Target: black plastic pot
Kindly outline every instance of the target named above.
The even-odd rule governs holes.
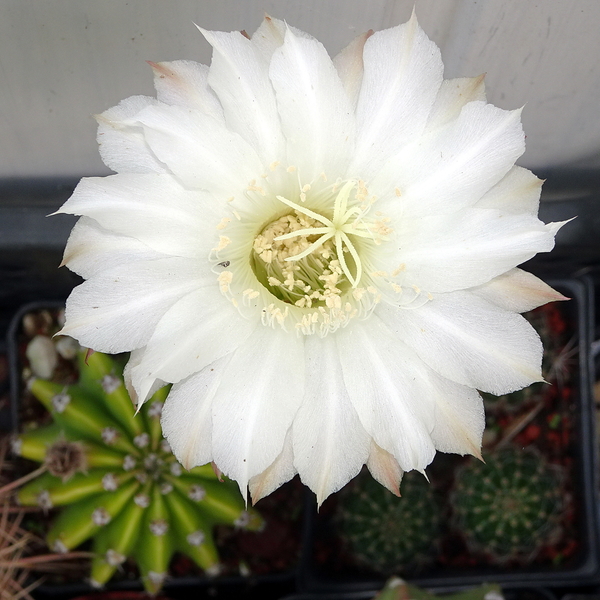
[[[166,581],[160,596],[173,600],[187,600],[192,597],[198,600],[219,598],[228,599],[232,598],[270,600],[278,599],[296,589],[297,568],[267,574],[251,574],[247,576],[227,575],[212,577],[202,575],[196,576],[170,576]],[[13,432],[19,431],[20,425],[19,415],[22,390],[21,371],[21,361],[23,353],[21,338],[22,319],[26,314],[44,310],[58,310],[64,307],[64,302],[32,302],[19,309],[10,322],[7,337],[7,353],[8,357],[11,401],[9,416],[10,425]],[[137,593],[143,595],[143,587],[140,581],[136,579],[109,582],[102,591],[94,589],[85,581],[74,582],[71,577],[68,583],[44,583],[34,590],[33,596],[40,600],[70,600],[77,597],[93,598],[97,594],[117,594]],[[300,490],[298,505],[302,509],[302,490]],[[298,538],[300,534],[302,518],[298,519]],[[299,489],[299,482],[294,481],[289,483]]]
[[[334,593],[306,593],[294,594],[281,599],[282,600],[373,600],[378,592],[375,590],[370,591],[340,592]],[[518,589],[503,591],[504,600],[556,600],[556,596],[548,590],[543,588],[532,588],[524,589]],[[439,600],[443,600],[444,596],[442,594]]]
[[[327,593],[306,593],[294,594],[281,599],[282,600],[373,600],[378,592],[375,589],[370,591],[339,592]],[[503,591],[504,600],[556,600],[556,596],[547,589],[533,587],[524,590],[518,589]],[[440,600],[443,600],[444,596],[440,595]]]
[[[575,510],[577,553],[562,565],[540,563],[527,566],[493,566],[483,563],[458,568],[439,561],[430,568],[399,574],[412,583],[428,589],[450,590],[477,585],[484,581],[498,583],[505,589],[548,587],[569,587],[596,584],[600,581],[600,548],[598,506],[598,483],[595,430],[596,415],[591,390],[593,366],[590,351],[593,333],[593,285],[588,279],[570,279],[548,280],[548,283],[573,300],[560,305],[567,312],[574,328],[578,346],[578,361],[573,402],[574,409],[572,417],[577,442],[573,452],[572,484],[571,489]],[[318,514],[315,508],[314,496],[310,496],[306,512],[304,554],[299,583],[304,595],[294,596],[294,600],[369,598],[383,585],[384,579],[350,561],[343,564],[344,545],[336,541],[334,508],[329,511],[326,502]],[[327,500],[334,505],[339,499]],[[337,549],[327,553],[332,547]]]
[[[277,600],[294,591],[295,585],[294,578],[286,574],[280,575],[243,578],[219,578],[212,581],[205,578],[180,578],[168,580],[159,597],[171,600],[211,600],[215,599],[228,600],[234,599],[245,600]],[[123,582],[107,585],[104,591],[95,590],[85,583],[76,584],[53,585],[43,584],[34,591],[33,595],[36,600],[72,600],[76,598],[91,600],[97,596],[99,600],[111,598],[110,593],[139,593],[141,598],[152,598],[142,593],[142,588],[137,582]],[[118,596],[114,600],[121,600]]]

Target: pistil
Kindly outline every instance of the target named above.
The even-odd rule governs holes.
[[[288,262],[301,260],[315,251],[333,238],[335,250],[342,271],[353,288],[357,287],[362,276],[362,263],[355,247],[348,234],[357,235],[361,237],[373,237],[365,225],[359,222],[362,212],[357,206],[348,210],[348,200],[351,192],[357,185],[356,181],[350,180],[345,183],[337,194],[334,203],[333,220],[328,218],[282,196],[276,196],[279,201],[294,209],[296,214],[300,213],[320,223],[324,226],[296,230],[276,237],[274,241],[281,241],[298,237],[308,238],[309,236],[320,235],[320,237],[309,245],[301,252],[293,256],[286,257],[284,260]],[[353,259],[356,271],[353,275],[344,256],[345,248],[349,252]],[[356,214],[356,219],[352,222],[348,221]]]

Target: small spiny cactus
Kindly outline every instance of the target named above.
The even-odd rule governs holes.
[[[497,562],[519,559],[525,562],[532,559],[543,546],[551,541],[560,531],[560,517],[564,501],[564,491],[562,483],[562,474],[558,467],[548,464],[539,453],[529,448],[523,450],[509,447],[498,451],[486,457],[486,463],[470,461],[457,472],[455,486],[451,499],[457,527],[462,530],[472,551],[482,551],[492,555]]]
[[[401,571],[406,568],[422,566],[430,561],[440,534],[440,513],[432,485],[419,473],[411,473],[404,476],[401,489],[402,497],[397,497],[370,477],[359,476],[342,495],[339,515],[341,536],[351,547],[354,555],[360,562],[378,572],[386,574]]]
[[[35,505],[45,508],[66,507],[56,518],[47,535],[47,543],[54,551],[65,552],[92,538],[96,557],[92,562],[90,582],[97,587],[104,585],[127,558],[131,557],[138,563],[145,589],[155,594],[162,587],[173,552],[179,551],[189,556],[210,575],[218,572],[219,558],[212,536],[212,525],[225,524],[252,530],[260,529],[263,521],[255,511],[246,511],[243,499],[232,482],[219,482],[210,464],[184,473],[162,436],[160,424],[161,407],[167,392],[166,387],[158,391],[135,416],[133,406],[124,386],[121,367],[108,356],[98,353],[87,356],[82,352],[80,358],[80,379],[77,385],[65,386],[40,379],[31,379],[29,389],[52,415],[54,423],[22,434],[14,440],[13,448],[18,455],[45,464],[47,471],[19,490],[18,499],[21,505]]]

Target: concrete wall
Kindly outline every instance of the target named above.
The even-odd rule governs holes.
[[[0,0],[0,178],[41,176],[60,177],[107,173],[96,152],[94,115],[132,94],[153,94],[151,69],[143,62],[187,58],[209,63],[210,49],[192,23],[213,29],[254,31],[265,11],[317,36],[334,55],[358,33],[370,28],[381,29],[408,19],[415,0]],[[600,1],[591,0],[416,0],[417,17],[429,36],[441,46],[447,76],[486,74],[490,101],[506,109],[526,105],[523,117],[529,147],[520,164],[531,167],[600,166]]]

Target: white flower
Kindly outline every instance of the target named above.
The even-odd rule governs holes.
[[[519,111],[505,111],[485,103],[482,78],[443,80],[440,53],[413,19],[398,27],[358,37],[332,61],[319,41],[268,16],[251,40],[237,32],[202,32],[214,48],[211,68],[188,61],[153,64],[158,99],[133,96],[98,117],[101,156],[117,175],[84,179],[59,212],[82,215],[66,246],[64,264],[87,279],[68,299],[65,330],[84,345],[105,352],[133,351],[127,369],[128,388],[140,403],[165,382],[175,383],[163,409],[163,428],[175,454],[187,468],[210,462],[258,499],[298,473],[321,501],[357,474],[365,462],[376,479],[396,493],[403,470],[425,470],[437,450],[478,455],[485,418],[477,389],[501,395],[540,380],[541,346],[539,338],[519,313],[561,296],[534,277],[514,267],[538,253],[551,250],[559,224],[545,225],[536,218],[541,181],[513,163],[525,150]]]

